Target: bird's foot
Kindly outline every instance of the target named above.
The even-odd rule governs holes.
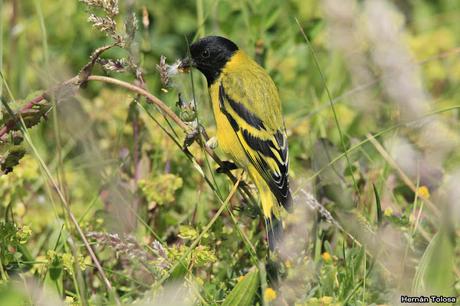
[[[212,150],[216,149],[218,145],[217,139],[216,137],[212,137],[210,138],[206,141],[205,146]]]
[[[198,128],[197,128],[188,132],[185,137],[183,145],[183,149],[187,149],[190,146],[199,138],[200,132]]]
[[[223,173],[233,170],[238,169],[238,167],[235,163],[228,161],[222,161],[222,163],[216,170],[216,172],[220,174]]]

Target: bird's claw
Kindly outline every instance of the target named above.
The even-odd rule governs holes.
[[[221,165],[216,169],[216,173],[220,173],[219,174],[227,172],[231,170],[234,170],[238,168],[238,167],[235,163],[228,161],[223,161]]]
[[[200,133],[199,130],[200,129],[194,129],[186,134],[183,145],[183,149],[185,149],[192,145],[194,141],[195,142],[198,138]]]

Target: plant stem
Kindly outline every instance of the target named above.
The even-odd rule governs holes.
[[[88,241],[75,216],[71,210],[69,205],[62,191],[43,160],[40,156],[37,149],[33,143],[24,120],[19,116],[16,122],[21,130],[25,140],[29,145],[32,151],[37,158],[41,167],[50,181],[57,193],[72,223],[75,227],[87,250],[98,271],[100,276],[104,283],[109,294],[114,298],[117,305],[120,305],[119,300],[110,282],[105,274],[99,261]],[[7,91],[11,99],[15,101],[14,97],[3,75],[0,70],[0,75]],[[6,101],[0,100],[12,118],[14,119],[15,115]],[[64,85],[79,79],[80,78],[76,77],[64,82]],[[45,92],[42,96],[47,94]]]
[[[163,112],[176,123],[179,127],[185,131],[189,131],[190,129],[165,103],[147,91],[139,87],[129,83],[114,78],[103,76],[92,75],[87,78],[88,81],[98,81],[102,82],[116,85],[122,87],[146,97],[150,101],[158,107]]]
[[[3,267],[3,265],[1,257],[0,258],[0,273],[3,281],[7,281],[8,280],[8,276]]]
[[[178,125],[183,131],[187,133],[191,131],[191,128],[184,122],[161,100],[146,90],[136,85],[113,78],[104,76],[90,75],[82,80],[80,76],[76,76],[54,87],[31,100],[16,113],[20,115],[42,101],[47,99],[48,96],[53,96],[55,93],[68,88],[73,89],[73,87],[78,88],[82,83],[86,83],[88,81],[96,81],[115,85],[126,89],[130,91],[146,97],[148,101],[157,106],[166,117],[168,117]],[[17,123],[17,115],[10,120],[0,129],[0,143],[11,129],[15,127]],[[221,165],[222,161],[211,148],[204,146],[206,152],[217,164]],[[251,202],[256,203],[254,197],[248,188],[244,184],[240,184],[240,188]],[[234,184],[237,180],[236,178],[229,170],[226,174]]]

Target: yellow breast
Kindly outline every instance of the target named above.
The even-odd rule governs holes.
[[[220,79],[222,76],[209,88],[211,98],[213,111],[215,119],[217,130],[217,139],[219,148],[231,158],[235,162],[241,167],[246,168],[249,162],[236,134],[229,122],[227,118],[220,109],[219,104],[219,89]]]

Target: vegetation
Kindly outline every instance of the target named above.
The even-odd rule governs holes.
[[[255,1],[198,0],[194,1],[40,0],[0,1],[0,169],[0,305],[99,305],[103,304],[200,305],[397,305],[401,295],[460,297],[459,189],[460,171],[460,23],[460,1],[323,0]],[[286,238],[278,254],[269,254],[255,190],[242,170],[219,174],[214,171],[226,156],[204,145],[216,132],[205,81],[199,73],[174,74],[174,61],[185,56],[189,42],[212,33],[229,37],[268,70],[280,90],[290,149],[290,171],[296,211],[287,217]]]

